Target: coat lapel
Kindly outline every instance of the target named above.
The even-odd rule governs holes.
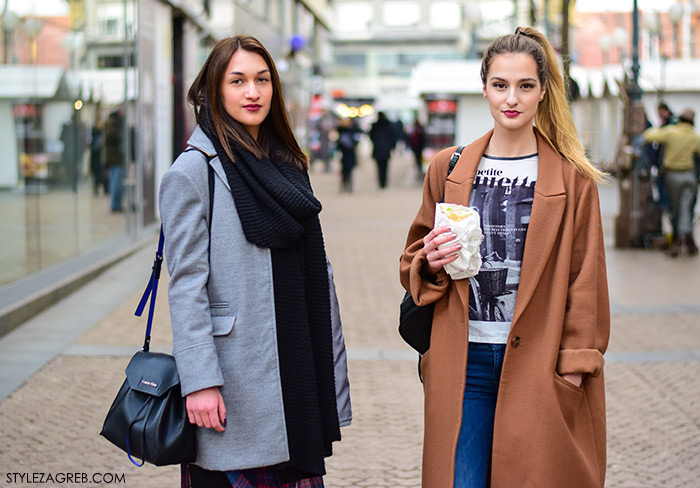
[[[445,202],[453,203],[468,206],[474,178],[480,161],[491,138],[493,131],[492,130],[465,148],[459,160],[451,174],[448,176],[445,185]],[[469,279],[461,279],[453,282],[457,290],[459,297],[464,305],[465,315],[468,315],[469,293]]]
[[[232,191],[227,178],[219,158],[216,157],[209,162],[209,163],[217,176],[223,183],[230,193]]]
[[[536,129],[538,152],[538,174],[528,232],[526,238],[522,264],[520,281],[513,319],[514,326],[531,298],[544,269],[557,237],[566,202],[566,197],[562,171],[562,157],[550,145]]]
[[[231,189],[220,160],[217,155],[214,145],[198,124],[193,133],[187,142],[188,145],[196,148],[203,152],[208,156],[209,164],[212,168],[214,172],[223,183],[230,193]]]
[[[479,163],[492,136],[494,130],[492,130],[473,142],[464,149],[460,158],[453,171],[447,178],[445,186],[445,202],[453,203],[468,206],[473,182]]]

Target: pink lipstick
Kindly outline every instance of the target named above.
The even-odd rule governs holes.
[[[255,104],[251,104],[249,105],[245,105],[244,107],[245,109],[250,111],[255,112],[261,109],[262,107],[261,105]]]
[[[503,113],[508,117],[515,117],[519,115],[521,113],[517,111],[504,111]]]

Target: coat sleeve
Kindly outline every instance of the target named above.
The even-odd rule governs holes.
[[[223,379],[214,342],[207,286],[209,274],[209,260],[208,195],[203,192],[186,172],[171,168],[163,177],[160,190],[160,210],[165,237],[164,255],[170,276],[169,291],[169,302],[173,335],[173,353],[175,357],[181,382],[182,396],[210,387],[223,385]]]
[[[400,280],[402,285],[411,295],[417,305],[423,306],[436,301],[444,295],[449,283],[449,276],[442,268],[436,276],[430,276],[423,270],[427,262],[426,254],[423,250],[423,239],[434,227],[435,204],[442,200],[442,196],[444,192],[449,156],[454,152],[453,148],[437,153],[429,166],[425,179],[421,206],[409,230],[404,251],[400,258]]]
[[[645,142],[654,142],[662,144],[668,143],[666,138],[667,132],[664,128],[656,128],[652,127],[645,130],[642,135]]]
[[[579,373],[587,373],[597,377],[603,369],[604,361],[603,356],[608,345],[610,326],[610,312],[601,217],[596,183],[588,178],[577,201],[575,216],[575,230],[573,238],[568,296],[557,368],[558,374]]]

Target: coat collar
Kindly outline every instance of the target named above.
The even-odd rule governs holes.
[[[536,183],[535,192],[545,196],[562,195],[565,191],[561,169],[561,157],[540,132],[536,127],[535,132],[537,141],[538,159],[538,178]],[[469,180],[473,180],[480,161],[493,134],[493,129],[466,147],[457,165],[446,181],[460,185]],[[446,184],[446,201],[468,205],[471,188],[471,184],[467,188],[466,195],[463,188],[458,189],[461,195],[450,195],[461,200],[466,200],[466,204],[455,200],[447,199],[454,187],[450,184]]]
[[[201,150],[205,153],[211,158],[217,155],[216,150],[211,140],[207,136],[198,124],[191,136],[187,142],[188,145],[195,147]]]
[[[529,226],[526,240],[517,300],[514,313],[512,330],[530,300],[554,246],[566,203],[566,197],[563,173],[562,158],[539,131],[535,129],[538,153],[538,175]],[[468,206],[474,177],[480,161],[493,134],[492,130],[465,148],[459,162],[447,180],[445,187],[445,201]],[[468,280],[457,280],[456,285],[463,303],[468,303],[469,291]]]
[[[209,163],[218,177],[224,184],[227,189],[231,191],[229,184],[219,158],[218,159],[216,150],[212,142],[204,132],[198,124],[187,142],[188,145],[196,148],[204,152],[209,158]]]

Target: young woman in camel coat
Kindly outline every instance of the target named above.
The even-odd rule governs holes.
[[[465,148],[453,172],[447,177],[449,160],[455,148],[445,149],[434,158],[427,172],[422,204],[409,232],[400,265],[401,283],[419,305],[435,303],[430,349],[423,357],[421,366],[425,393],[425,423],[422,486],[426,488],[478,487],[511,488],[603,488],[606,462],[605,409],[603,367],[609,332],[609,306],[602,229],[596,183],[602,176],[585,158],[565,98],[564,87],[551,46],[537,30],[520,27],[516,34],[497,39],[487,51],[482,66],[483,89],[495,120],[494,129]],[[468,353],[476,343],[470,342],[469,304],[471,279],[452,280],[442,267],[455,259],[458,246],[448,228],[433,229],[436,203],[443,201],[469,206],[476,173],[484,154],[503,160],[536,156],[536,179],[518,281],[512,293],[518,292],[504,343],[493,346],[502,352],[500,379],[496,378],[496,390],[490,418],[467,420],[465,393],[469,394]],[[465,476],[478,462],[471,451],[465,459],[464,439],[484,425],[491,428],[481,480],[465,481]]]

